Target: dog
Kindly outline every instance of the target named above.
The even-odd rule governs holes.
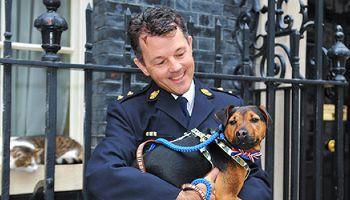
[[[251,159],[246,162],[254,162],[253,155],[260,156],[261,142],[266,137],[267,123],[271,120],[264,106],[248,106],[236,107],[231,105],[214,114],[222,125],[216,132],[222,131],[224,137],[218,139],[206,147],[210,159],[199,151],[187,152],[185,153],[174,151],[163,145],[158,145],[150,151],[143,154],[143,149],[147,143],[160,143],[156,141],[147,141],[141,144],[137,151],[137,165],[140,170],[146,172],[151,173],[172,184],[180,188],[183,184],[188,183],[197,178],[204,177],[215,165],[220,171],[215,182],[215,197],[217,200],[238,199],[238,195],[244,183],[245,179],[249,174],[249,165],[240,158],[244,155]],[[193,134],[184,136],[171,142],[179,146],[193,146],[203,142]],[[230,149],[229,153],[223,149]]]

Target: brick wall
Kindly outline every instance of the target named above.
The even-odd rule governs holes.
[[[235,41],[232,37],[233,30],[235,29],[235,24],[241,8],[236,4],[234,0],[94,0],[94,43],[93,52],[96,63],[108,65],[120,65],[124,66],[123,59],[124,43],[125,39],[124,30],[124,13],[128,7],[133,15],[151,6],[166,6],[174,8],[182,14],[186,20],[192,18],[195,28],[193,33],[194,41],[193,45],[196,64],[196,71],[207,72],[214,72],[215,46],[215,25],[216,19],[219,19],[222,25],[222,34],[221,51],[223,55],[223,60],[222,73],[232,74],[234,67],[241,62],[240,52]],[[119,74],[94,73],[94,80],[93,111],[93,134],[96,136],[93,141],[93,146],[103,136],[105,127],[105,115],[106,107],[111,100],[121,93],[121,78]],[[132,76],[132,89],[138,89],[144,85],[144,78],[140,76]],[[224,81],[223,88],[232,88],[232,82]],[[202,80],[210,85],[213,81]]]

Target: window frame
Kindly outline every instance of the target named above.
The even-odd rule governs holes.
[[[89,3],[92,5],[92,0],[70,0],[71,12],[71,19],[69,25],[70,33],[80,33],[80,35],[73,37],[71,34],[70,38],[69,47],[65,46],[61,47],[61,49],[58,53],[69,55],[71,63],[84,63],[84,55],[86,38],[85,19],[85,9]],[[70,76],[69,123],[69,133],[71,137],[83,144],[83,133],[84,111],[84,72],[80,70],[70,70]],[[41,52],[43,51],[41,44],[35,44],[16,42],[12,42],[12,50],[27,50]],[[1,14],[0,18],[1,22],[0,33],[1,34],[0,49],[1,57],[3,57],[3,53],[5,25],[5,0],[0,0],[1,6]],[[0,69],[0,104],[3,105],[3,68]],[[0,114],[0,137],[2,134],[2,111]],[[75,11],[79,10],[79,12]]]

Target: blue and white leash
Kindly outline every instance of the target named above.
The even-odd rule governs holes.
[[[198,144],[194,146],[180,146],[173,143],[163,138],[160,138],[156,139],[156,141],[173,150],[179,152],[185,152],[183,153],[198,151],[203,148],[207,146],[215,140],[219,135],[219,133],[218,132],[214,132],[208,139],[203,142]],[[155,146],[154,144],[150,147],[149,151],[153,150]]]
[[[203,178],[198,178],[200,179],[196,179],[190,184],[195,185],[196,185],[201,183],[205,185],[206,187],[206,192],[205,199],[208,200],[210,199],[212,188],[211,183],[207,180]]]

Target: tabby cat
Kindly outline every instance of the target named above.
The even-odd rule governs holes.
[[[21,171],[32,172],[36,171],[38,168],[38,164],[44,164],[45,146],[45,136],[41,135],[39,136],[30,136],[16,137],[12,137],[10,143],[10,169],[19,170]],[[83,149],[81,145],[77,142],[69,137],[61,136],[56,136],[56,164],[65,164],[82,163],[83,157]]]

